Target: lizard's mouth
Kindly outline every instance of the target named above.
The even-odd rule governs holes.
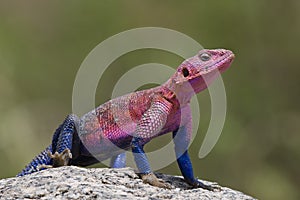
[[[224,55],[224,56],[214,63],[203,68],[199,70],[200,75],[204,75],[209,73],[218,69],[221,72],[225,71],[230,65],[234,58],[235,57],[233,53],[231,52],[229,52]]]
[[[199,72],[192,77],[189,81],[189,82],[192,86],[195,92],[197,93],[205,89],[209,84],[213,82],[213,81],[220,73],[221,72],[225,71],[230,65],[234,58],[234,54],[231,52],[227,52],[223,57],[211,64],[203,68],[201,68]]]

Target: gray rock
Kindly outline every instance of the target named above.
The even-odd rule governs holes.
[[[199,188],[193,189],[183,181],[182,177],[178,176],[173,176],[161,174],[155,174],[160,178],[172,185],[174,189],[164,189],[151,186],[142,182],[131,168],[114,169],[102,168],[81,168],[73,166],[67,166],[45,170],[21,177],[9,178],[0,180],[0,198],[3,199],[152,199],[150,200],[159,199],[218,199],[227,200],[234,199],[249,200],[254,198],[237,191],[224,187],[219,191],[209,191]],[[202,181],[207,184],[213,184],[207,181]]]

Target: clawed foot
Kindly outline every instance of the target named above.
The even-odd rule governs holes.
[[[213,183],[208,185],[203,183],[199,181],[197,181],[196,184],[193,185],[193,187],[197,188],[201,188],[211,191],[221,191],[221,186],[217,185],[219,184],[215,182]]]
[[[69,161],[72,157],[71,151],[69,149],[65,149],[64,151],[60,153],[56,152],[53,154],[52,155],[50,151],[48,151],[49,158],[50,157],[53,161],[53,167],[67,166],[69,162]]]
[[[63,166],[67,166],[69,162],[69,161],[72,157],[71,151],[69,149],[65,149],[64,151],[60,153],[56,152],[53,154],[49,151],[47,152],[48,156],[52,159],[52,165],[44,165],[46,164],[39,165],[37,166],[37,170],[39,171],[43,169],[47,169],[57,167]]]
[[[147,183],[153,186],[159,187],[161,188],[170,189],[173,187],[170,184],[158,179],[153,173],[148,173],[150,174],[142,174],[140,175],[144,183]]]

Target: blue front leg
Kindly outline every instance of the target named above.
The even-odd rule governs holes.
[[[171,189],[171,185],[163,181],[159,180],[151,170],[150,165],[148,161],[147,157],[143,149],[144,144],[143,140],[137,137],[132,138],[132,142],[131,146],[135,161],[139,171],[139,175],[140,175],[144,183],[147,183],[154,186]]]
[[[147,174],[151,173],[151,170],[150,165],[148,161],[147,157],[143,149],[143,145],[144,146],[141,142],[141,139],[134,137],[132,140],[131,149],[132,147],[132,153],[133,153],[136,164],[139,171],[139,173],[143,174]]]
[[[193,171],[192,164],[190,160],[189,155],[187,151],[185,151],[177,160],[179,167],[183,176],[187,182],[188,183],[191,185],[195,185],[195,184],[197,181],[194,177]]]
[[[175,150],[177,161],[178,164],[182,174],[186,181],[188,183],[193,186],[197,185],[198,180],[194,178],[193,170],[192,165],[188,152],[188,146],[190,141],[190,137],[189,137],[191,134],[187,132],[187,127],[180,127],[177,131],[173,132],[173,137],[175,145]]]
[[[216,184],[210,185],[206,185],[194,177],[192,164],[188,153],[188,146],[190,141],[191,135],[191,126],[182,126],[184,127],[180,127],[177,131],[173,132],[173,138],[175,145],[175,151],[178,165],[185,180],[188,184],[196,188],[200,187],[209,190],[218,190],[221,188]]]

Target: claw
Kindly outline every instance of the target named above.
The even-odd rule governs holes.
[[[199,181],[197,181],[195,185],[193,186],[197,188],[201,188],[211,191],[221,191],[221,186],[217,185],[219,184],[215,182],[208,185],[203,183]]]
[[[39,165],[35,168],[39,171],[43,169],[47,169],[52,168],[54,167],[52,165],[48,165],[42,164],[43,165]]]
[[[161,188],[170,189],[173,187],[170,184],[158,179],[153,173],[148,173],[150,174],[142,174],[140,175],[144,183],[147,183],[153,186],[159,187]]]

